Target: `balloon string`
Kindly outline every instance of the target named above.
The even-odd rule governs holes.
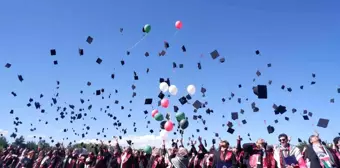
[[[130,48],[127,50],[129,51],[136,47],[136,46],[146,38],[147,34],[144,34],[143,37]]]

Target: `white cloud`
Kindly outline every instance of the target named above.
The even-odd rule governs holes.
[[[0,134],[4,135],[2,136],[7,136],[8,132],[9,131],[0,129]]]
[[[126,141],[126,140],[130,140],[134,143],[133,148],[138,149],[144,148],[147,144],[148,145],[155,147],[161,147],[162,141],[161,137],[160,136],[150,135],[135,136],[135,135],[124,136],[120,141],[119,139],[119,144],[122,146],[126,146],[128,145]],[[98,141],[95,140],[97,139],[84,139],[77,142],[79,143],[83,142],[84,143],[101,143]],[[168,146],[172,143],[167,142],[166,146],[169,147],[171,146]],[[111,145],[115,145],[115,142],[111,142]],[[106,143],[107,145],[107,140]]]

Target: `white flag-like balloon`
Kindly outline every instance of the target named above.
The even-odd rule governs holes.
[[[169,88],[169,92],[170,94],[175,96],[176,94],[177,96],[178,91],[177,87],[175,85],[171,85]]]
[[[161,82],[163,83],[160,83],[159,87],[162,92],[164,93],[168,91],[169,87],[167,83],[165,82]]]
[[[194,85],[189,85],[188,84],[187,91],[190,95],[194,95],[196,91],[196,89]]]

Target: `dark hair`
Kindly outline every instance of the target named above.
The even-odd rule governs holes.
[[[338,149],[338,146],[337,145],[340,140],[340,137],[336,137],[333,139],[333,143],[334,143],[336,148]]]
[[[288,136],[285,134],[283,133],[279,135],[278,138],[279,139],[282,137],[286,138],[288,141]]]

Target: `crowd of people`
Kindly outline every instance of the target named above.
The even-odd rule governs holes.
[[[183,140],[172,143],[172,146],[167,148],[164,140],[161,148],[154,148],[150,151],[144,150],[134,150],[130,145],[124,148],[120,147],[117,138],[114,146],[106,146],[102,144],[95,147],[95,152],[88,152],[84,149],[77,149],[65,148],[61,145],[51,149],[38,149],[37,151],[10,146],[5,150],[0,152],[0,164],[2,168],[238,168],[303,168],[331,168],[340,167],[340,149],[340,137],[334,138],[332,147],[325,145],[320,139],[318,133],[309,137],[308,144],[301,150],[295,146],[290,144],[290,139],[285,133],[278,136],[279,146],[267,145],[264,139],[259,139],[254,143],[249,143],[241,144],[242,138],[238,137],[236,148],[230,148],[228,141],[221,140],[216,147],[214,141],[211,147],[207,150],[200,136],[198,139],[198,148],[196,148],[196,141],[191,141],[191,147],[188,151],[183,145]]]

